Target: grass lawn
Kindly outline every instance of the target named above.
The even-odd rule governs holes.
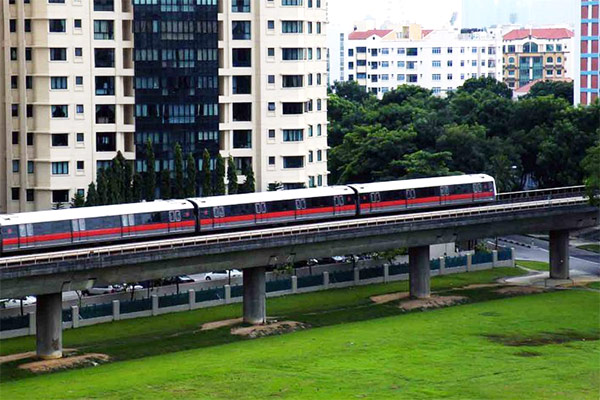
[[[540,271],[548,272],[549,270],[549,263],[547,262],[531,261],[520,260],[516,260],[516,264],[519,266],[530,269]]]
[[[589,291],[571,290],[475,303],[426,312],[417,312],[308,330],[286,335],[178,352],[40,376],[3,383],[0,387],[1,396],[6,399],[131,398],[161,398],[246,399],[289,398],[346,399],[350,398],[437,399],[597,399],[600,379],[600,352],[599,341],[600,294]]]
[[[583,245],[576,247],[583,250],[592,251],[590,252],[600,253],[600,244],[586,244],[588,245]]]
[[[590,283],[586,286],[588,287],[596,290],[600,290],[600,282],[591,282],[593,283]]]

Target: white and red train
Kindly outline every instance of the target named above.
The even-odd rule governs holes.
[[[483,174],[479,174],[348,185],[286,191],[268,192],[178,200],[162,200],[151,202],[0,215],[0,254],[5,255],[30,251],[41,248],[77,246],[81,244],[125,241],[148,237],[166,237],[178,235],[192,235],[232,229],[255,229],[267,226],[344,218],[351,218],[386,213],[401,213],[407,211],[486,203],[496,200],[496,188],[494,178]]]

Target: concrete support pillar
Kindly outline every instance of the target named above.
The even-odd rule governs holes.
[[[569,230],[561,230],[559,231],[550,231],[550,279],[555,279],[564,280],[569,279]]]
[[[79,307],[75,305],[76,306],[71,306],[72,314],[72,328],[78,328],[79,326]]]
[[[323,285],[325,290],[329,289],[329,272],[325,271],[324,273],[323,271]]]
[[[113,317],[113,321],[117,321],[120,320],[120,301],[118,300],[114,300],[112,301]]]
[[[353,273],[354,271],[354,285],[359,285],[360,281],[360,269],[358,268],[354,268]]]
[[[516,266],[516,253],[515,248],[511,248],[511,267],[515,268]]]
[[[430,298],[430,250],[429,246],[421,246],[409,248],[409,271],[410,293],[411,298]]]
[[[447,257],[443,256],[439,258],[439,263],[440,267],[439,271],[439,275],[444,275],[446,271],[445,272],[446,266],[445,268],[446,262],[446,258]]]
[[[154,294],[154,295],[151,296],[151,302],[152,308],[151,315],[154,316],[158,315],[159,309],[159,305],[158,296]]]
[[[266,282],[265,284],[266,271],[265,267],[260,267],[256,268],[243,269],[243,319],[245,323],[254,324],[262,324],[266,322]]]
[[[37,296],[36,313],[36,342],[37,356],[43,359],[56,359],[62,357],[62,293],[45,294]]]
[[[498,252],[497,250],[493,250],[492,253],[492,268],[496,268],[498,265]]]
[[[471,272],[472,270],[472,254],[470,253],[468,254],[467,255],[467,259],[466,272]]]
[[[388,283],[389,281],[389,266],[388,264],[384,264],[383,269],[383,281],[384,283]]]
[[[36,333],[36,315],[34,312],[30,312],[28,313],[29,319],[29,335],[35,335]]]
[[[191,289],[188,292],[188,300],[189,310],[193,310],[195,303],[195,290]]]
[[[291,279],[291,283],[292,289],[291,289],[293,294],[296,294],[298,289],[297,276],[292,276]]]
[[[230,304],[231,302],[231,287],[230,285],[226,285],[224,286],[225,304]]]

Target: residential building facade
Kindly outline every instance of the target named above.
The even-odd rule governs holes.
[[[437,31],[423,30],[417,25],[409,25],[395,29],[355,31],[348,35],[346,58],[346,81],[356,81],[367,90],[381,97],[387,92],[403,84],[416,85],[432,90],[435,95],[443,95],[460,87],[467,79],[485,76],[501,80],[502,74],[501,36],[496,31],[472,30],[441,30]]]
[[[600,50],[599,46],[600,38],[600,1],[596,0],[582,0],[577,6],[580,13],[580,22],[576,30],[577,34],[575,48],[575,71],[574,100],[575,104],[589,105],[596,101],[600,96],[600,87],[599,83],[600,67]]]
[[[0,10],[3,24],[0,39],[5,45],[0,59],[2,87],[0,94],[1,109],[0,118],[5,134],[0,137],[0,213],[49,209],[52,204],[68,203],[77,192],[84,193],[89,183],[95,179],[98,165],[103,165],[120,151],[128,159],[134,159],[134,133],[133,48],[132,31],[133,9],[130,0],[53,0],[2,0]]]
[[[573,78],[573,61],[572,52],[574,32],[565,28],[544,28],[542,29],[519,29],[511,30],[503,36],[504,78],[505,83],[512,89],[518,89],[533,81],[541,80]]]
[[[267,190],[269,183],[280,182],[287,189],[327,185],[327,65],[326,26],[327,16],[325,0],[221,0],[219,4],[219,93],[220,147],[222,156],[232,156],[240,172],[246,162],[251,164],[255,173],[258,192]]]

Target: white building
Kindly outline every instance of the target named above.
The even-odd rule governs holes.
[[[414,24],[393,29],[360,31],[350,33],[346,42],[346,81],[356,81],[360,85],[380,97],[385,93],[403,84],[418,85],[431,90],[436,94],[442,95],[459,87],[468,79],[483,76],[502,80],[502,37],[499,31],[470,31],[464,34],[457,30],[422,30],[420,26]]]
[[[132,25],[133,9],[131,1],[56,1],[40,0],[20,1],[0,0],[0,12],[3,28],[0,32],[3,50],[0,60],[2,90],[0,92],[0,120],[3,130],[0,140],[0,213],[48,209],[52,203],[68,203],[77,191],[83,193],[96,174],[98,162],[112,159],[119,150],[129,159],[134,158],[133,134],[134,130],[133,49]]]
[[[325,0],[266,0],[254,2],[247,0],[220,0],[219,5],[220,38],[219,43],[219,102],[221,155],[234,157],[237,163],[252,162],[256,177],[257,191],[266,191],[269,183],[282,182],[287,189],[327,185],[327,54],[326,33],[327,13]],[[235,84],[246,76],[251,83],[250,90],[239,91],[240,85]],[[248,25],[248,35],[240,37],[238,27]]]

